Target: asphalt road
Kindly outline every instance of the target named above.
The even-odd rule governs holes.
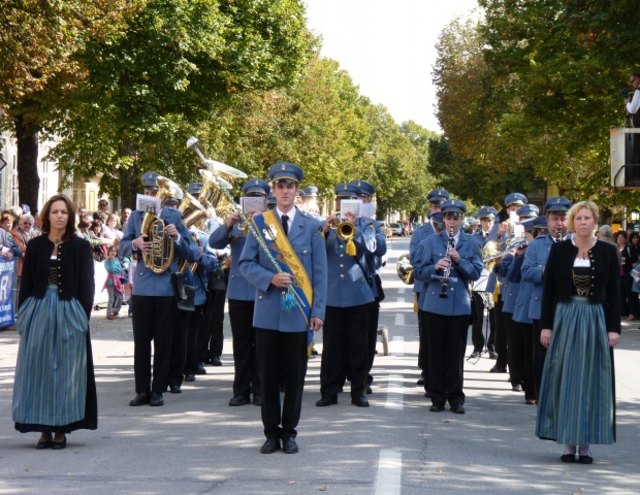
[[[338,405],[319,409],[313,405],[319,397],[319,357],[310,360],[298,438],[299,454],[259,454],[264,437],[257,406],[229,407],[233,370],[228,318],[225,322],[225,350],[222,367],[208,367],[208,374],[185,386],[181,395],[165,394],[165,407],[128,407],[128,402],[133,396],[133,349],[130,319],[107,321],[103,310],[93,314],[91,328],[99,401],[99,429],[70,434],[66,451],[35,451],[36,434],[18,434],[11,420],[11,400],[17,341],[16,331],[0,331],[0,494],[314,494],[375,494],[379,495],[442,494],[640,494],[640,380],[640,330],[637,324],[624,324],[623,338],[616,354],[618,442],[611,446],[593,446],[594,465],[560,463],[561,446],[534,437],[535,406],[525,405],[523,395],[512,392],[506,375],[488,373],[493,363],[487,358],[465,364],[466,415],[430,412],[421,388],[417,386],[417,323],[412,308],[412,291],[395,276],[395,259],[408,249],[408,238],[390,241],[389,262],[382,277],[387,297],[382,305],[381,323],[390,329],[390,354],[383,357],[381,342],[374,369],[375,383],[367,410],[350,405],[348,391],[340,396]]]

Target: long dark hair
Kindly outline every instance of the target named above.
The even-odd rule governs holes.
[[[57,201],[62,201],[65,203],[68,213],[68,222],[61,240],[66,241],[73,239],[75,235],[75,207],[69,198],[65,195],[61,194],[57,194],[50,198],[45,204],[39,214],[42,224],[42,229],[43,234],[48,234],[51,229],[51,224],[49,218],[52,204]]]

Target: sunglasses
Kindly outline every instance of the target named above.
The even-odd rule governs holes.
[[[457,219],[461,218],[461,214],[459,213],[455,213],[444,213],[443,216],[445,218],[453,219]]]

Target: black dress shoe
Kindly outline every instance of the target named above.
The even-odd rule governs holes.
[[[248,396],[244,396],[236,395],[238,396],[233,396],[229,401],[229,406],[239,406],[249,404],[251,403],[250,399]]]
[[[149,404],[151,405],[149,406],[163,406],[164,402],[162,393],[156,392],[152,392],[151,395]]]
[[[150,398],[149,393],[144,392],[146,393],[135,394],[137,395],[129,402],[129,405],[134,407],[136,406],[140,406],[145,405],[150,403]]]
[[[51,449],[54,450],[61,450],[66,448],[67,444],[66,439],[66,435],[61,442],[59,441],[52,440],[51,443]]]
[[[481,357],[482,353],[482,351],[475,351],[470,354],[469,359],[478,359]]]
[[[290,437],[287,437],[282,439],[282,449],[284,453],[289,454],[293,454],[298,453],[299,449],[297,444],[294,438]]]
[[[490,370],[491,373],[505,373],[507,372],[506,367],[495,365]]]
[[[444,411],[444,406],[442,405],[432,404],[429,410],[432,412],[440,412]]]
[[[462,404],[455,404],[450,406],[450,410],[452,413],[459,414],[464,414],[465,412],[465,410]]]
[[[277,438],[267,438],[267,439],[262,446],[260,450],[261,454],[270,454],[280,450],[280,440]]]
[[[40,439],[37,443],[35,447],[36,449],[41,450],[51,448],[53,441],[52,443],[52,439],[49,435],[49,437],[44,439]]]
[[[205,368],[203,363],[198,363],[194,374],[199,375],[203,375],[207,374],[207,372]]]
[[[361,396],[360,397],[356,397],[351,399],[351,404],[356,406],[359,407],[369,407],[369,403],[365,396]]]
[[[169,389],[170,393],[177,394],[181,393],[181,386],[178,384],[171,384],[170,386],[169,384]]]
[[[216,355],[211,358],[211,364],[214,366],[222,366],[221,357]]]
[[[489,350],[489,358],[492,359],[496,359],[498,358],[498,354],[494,351]]]
[[[572,454],[569,453],[561,455],[561,461],[567,463],[574,463],[576,458],[575,454]]]
[[[261,406],[262,402],[261,400],[261,396],[259,395],[254,394],[252,403],[256,406]]]
[[[195,380],[195,374],[190,373],[186,373],[188,374],[185,374],[184,379],[185,382],[194,382]]]
[[[337,396],[333,395],[334,396],[324,396],[316,402],[316,406],[319,407],[323,407],[332,405],[337,404]]]
[[[584,464],[592,464],[593,460],[593,458],[589,455],[579,455],[578,460],[579,463]]]

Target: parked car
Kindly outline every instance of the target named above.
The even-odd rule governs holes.
[[[397,236],[405,236],[405,229],[402,223],[391,223],[390,226],[392,230],[392,235]]]

